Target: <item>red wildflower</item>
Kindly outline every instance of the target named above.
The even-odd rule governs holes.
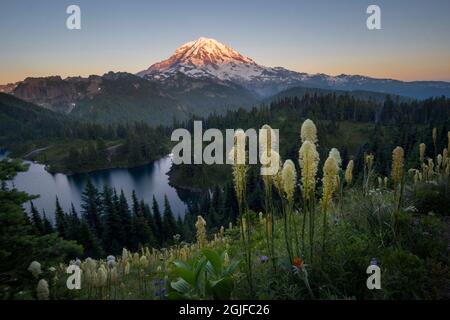
[[[301,268],[303,264],[303,260],[301,258],[297,257],[293,259],[293,265],[298,268]]]

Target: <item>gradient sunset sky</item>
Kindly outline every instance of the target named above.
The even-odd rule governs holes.
[[[101,74],[111,71],[138,72],[157,62],[167,58],[182,44],[203,36],[213,38],[266,66],[282,66],[292,70],[311,73],[345,74],[359,74],[381,78],[392,78],[404,80],[450,80],[450,0],[322,0],[270,1],[256,0],[224,1],[204,0],[180,1],[96,0],[73,1],[57,0],[0,0],[0,84],[22,80],[26,77],[56,75],[67,76]],[[382,30],[370,31],[366,28],[366,7],[371,4],[380,5],[382,12]],[[82,30],[68,30],[65,25],[67,16],[66,7],[72,4],[80,5],[82,14]]]

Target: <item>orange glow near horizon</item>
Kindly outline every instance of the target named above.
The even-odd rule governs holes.
[[[341,74],[360,75],[376,78],[387,78],[405,81],[450,81],[450,58],[444,66],[440,63],[444,60],[438,59],[432,59],[425,63],[418,61],[409,61],[405,59],[402,61],[374,61],[372,64],[365,61],[353,61],[333,59],[323,59],[319,62],[302,59],[302,64],[293,62],[282,65],[275,63],[268,63],[267,66],[281,66],[294,71],[307,73],[311,74],[322,73],[334,76]],[[23,80],[28,77],[36,77],[59,76],[63,78],[75,76],[79,76],[86,77],[90,75],[102,75],[110,71],[136,73],[149,67],[151,64],[139,66],[118,65],[114,67],[106,65],[85,65],[81,68],[69,68],[65,65],[43,66],[30,65],[24,66],[18,70],[6,70],[0,73],[0,84],[14,83]]]

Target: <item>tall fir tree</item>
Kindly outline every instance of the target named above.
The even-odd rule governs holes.
[[[155,226],[156,230],[155,237],[157,240],[159,246],[162,246],[164,238],[164,234],[163,225],[161,214],[158,203],[156,200],[155,196],[153,196],[152,203],[152,209]]]
[[[55,214],[55,220],[56,230],[58,233],[60,237],[67,239],[68,237],[68,231],[67,224],[66,215],[60,205],[58,197],[56,197],[56,202],[55,207],[56,205]]]
[[[171,243],[173,239],[173,236],[178,233],[178,231],[177,224],[172,211],[167,195],[165,195],[164,198],[164,209],[163,220],[164,240],[167,242]]]
[[[101,204],[100,197],[98,191],[93,184],[90,178],[88,177],[86,186],[84,191],[82,195],[82,214],[84,218],[88,224],[93,233],[97,238],[101,238],[102,232],[102,227],[100,213]]]
[[[80,231],[81,223],[77,212],[72,202],[70,213],[67,217],[68,225],[68,229],[67,234],[68,232],[68,237],[70,240],[74,240],[78,241],[80,236]]]
[[[123,229],[123,238],[122,245],[128,248],[129,249],[131,249],[132,245],[131,241],[132,237],[132,221],[130,212],[127,200],[123,191],[122,189],[119,197],[119,201],[118,212]]]
[[[122,241],[121,237],[122,231],[122,227],[119,215],[113,201],[113,191],[106,184],[103,189],[102,196],[102,208],[103,210],[102,215],[104,223],[103,228],[102,241],[104,250],[109,254],[115,255],[120,253],[122,249]]]
[[[133,190],[132,193],[132,207],[134,217],[139,215],[140,206],[139,201],[136,194],[135,190]]]
[[[87,222],[82,218],[80,229],[80,238],[79,243],[83,246],[84,252],[84,256],[87,257],[98,258],[103,256],[104,254],[103,250],[98,240],[91,230]]]
[[[116,236],[121,240],[119,242],[122,247],[122,248],[126,246],[126,227],[123,223],[121,213],[121,205],[119,197],[115,188],[113,191],[112,202],[117,214],[120,227],[118,231],[120,233]]]
[[[145,220],[146,220],[151,232],[151,245],[153,246],[157,245],[156,232],[156,228],[152,213],[150,208],[142,199],[140,203],[141,209],[142,213],[143,212]]]
[[[48,219],[46,215],[45,210],[43,212],[42,222],[43,220],[43,233],[46,234],[50,234],[54,232],[54,229],[52,224],[49,219]]]
[[[44,227],[42,219],[39,212],[38,211],[34,205],[32,201],[30,202],[31,220],[35,233],[38,235],[43,235],[44,233]]]
[[[133,217],[132,221],[133,225],[134,245],[135,250],[143,246],[151,245],[153,241],[154,237],[153,236],[146,216],[137,198],[135,191],[133,191],[132,195],[132,199]]]

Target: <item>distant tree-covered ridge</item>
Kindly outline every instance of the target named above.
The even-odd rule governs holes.
[[[344,161],[353,159],[356,165],[355,174],[357,178],[361,172],[364,153],[373,152],[378,160],[376,164],[378,170],[383,174],[388,174],[392,149],[399,145],[404,146],[407,164],[415,163],[418,158],[417,149],[420,143],[433,144],[430,134],[432,128],[437,128],[438,137],[436,149],[443,148],[446,135],[450,128],[450,99],[442,97],[419,101],[387,96],[384,100],[355,98],[351,93],[335,93],[324,90],[324,94],[303,92],[301,96],[283,97],[257,108],[247,111],[242,109],[228,112],[224,115],[212,115],[206,118],[194,117],[181,125],[193,131],[193,120],[203,120],[203,129],[216,128],[223,130],[228,128],[257,129],[267,123],[279,130],[280,142],[280,155],[284,158],[296,158],[300,145],[298,139],[298,124],[309,118],[314,119],[317,126],[320,142],[318,150],[322,160],[331,148],[339,148]],[[194,166],[180,165],[173,166],[169,174],[171,183],[189,189],[207,189],[232,179],[229,166],[209,165]],[[434,149],[428,148],[427,156],[434,156]]]
[[[170,152],[170,135],[174,128],[184,127],[191,130],[193,120],[202,120],[204,129],[213,128],[225,129],[230,128],[260,128],[265,122],[280,130],[281,148],[281,156],[293,157],[298,147],[296,124],[307,118],[314,118],[320,130],[321,144],[318,151],[323,153],[329,147],[337,147],[342,151],[344,158],[353,158],[360,162],[365,151],[372,150],[381,160],[378,165],[385,170],[390,148],[398,144],[405,145],[406,152],[416,147],[420,140],[430,142],[427,134],[431,127],[436,127],[440,133],[446,132],[449,127],[450,112],[449,99],[443,97],[424,100],[412,100],[386,96],[383,101],[379,95],[375,97],[342,92],[291,90],[291,94],[299,96],[280,96],[268,105],[261,105],[250,110],[240,109],[222,114],[213,114],[207,117],[192,116],[191,120],[180,122],[175,120],[172,126],[164,127],[151,127],[144,123],[136,123],[112,125],[101,125],[93,123],[76,121],[66,116],[60,115],[5,94],[0,94],[0,141],[3,146],[11,150],[14,156],[36,160],[49,165],[49,170],[69,173],[86,172],[101,169],[117,167],[129,167],[147,163]],[[182,184],[176,179],[184,174],[173,175],[172,183]],[[182,169],[182,165],[174,171]],[[205,170],[211,172],[211,167]]]
[[[109,168],[135,166],[147,163],[166,155],[169,151],[169,129],[161,126],[153,127],[141,122],[112,125],[101,125],[89,122],[82,122],[23,101],[7,94],[0,94],[0,147],[10,150],[13,157],[19,157],[38,161],[48,165],[48,170],[54,172],[77,173]]]

